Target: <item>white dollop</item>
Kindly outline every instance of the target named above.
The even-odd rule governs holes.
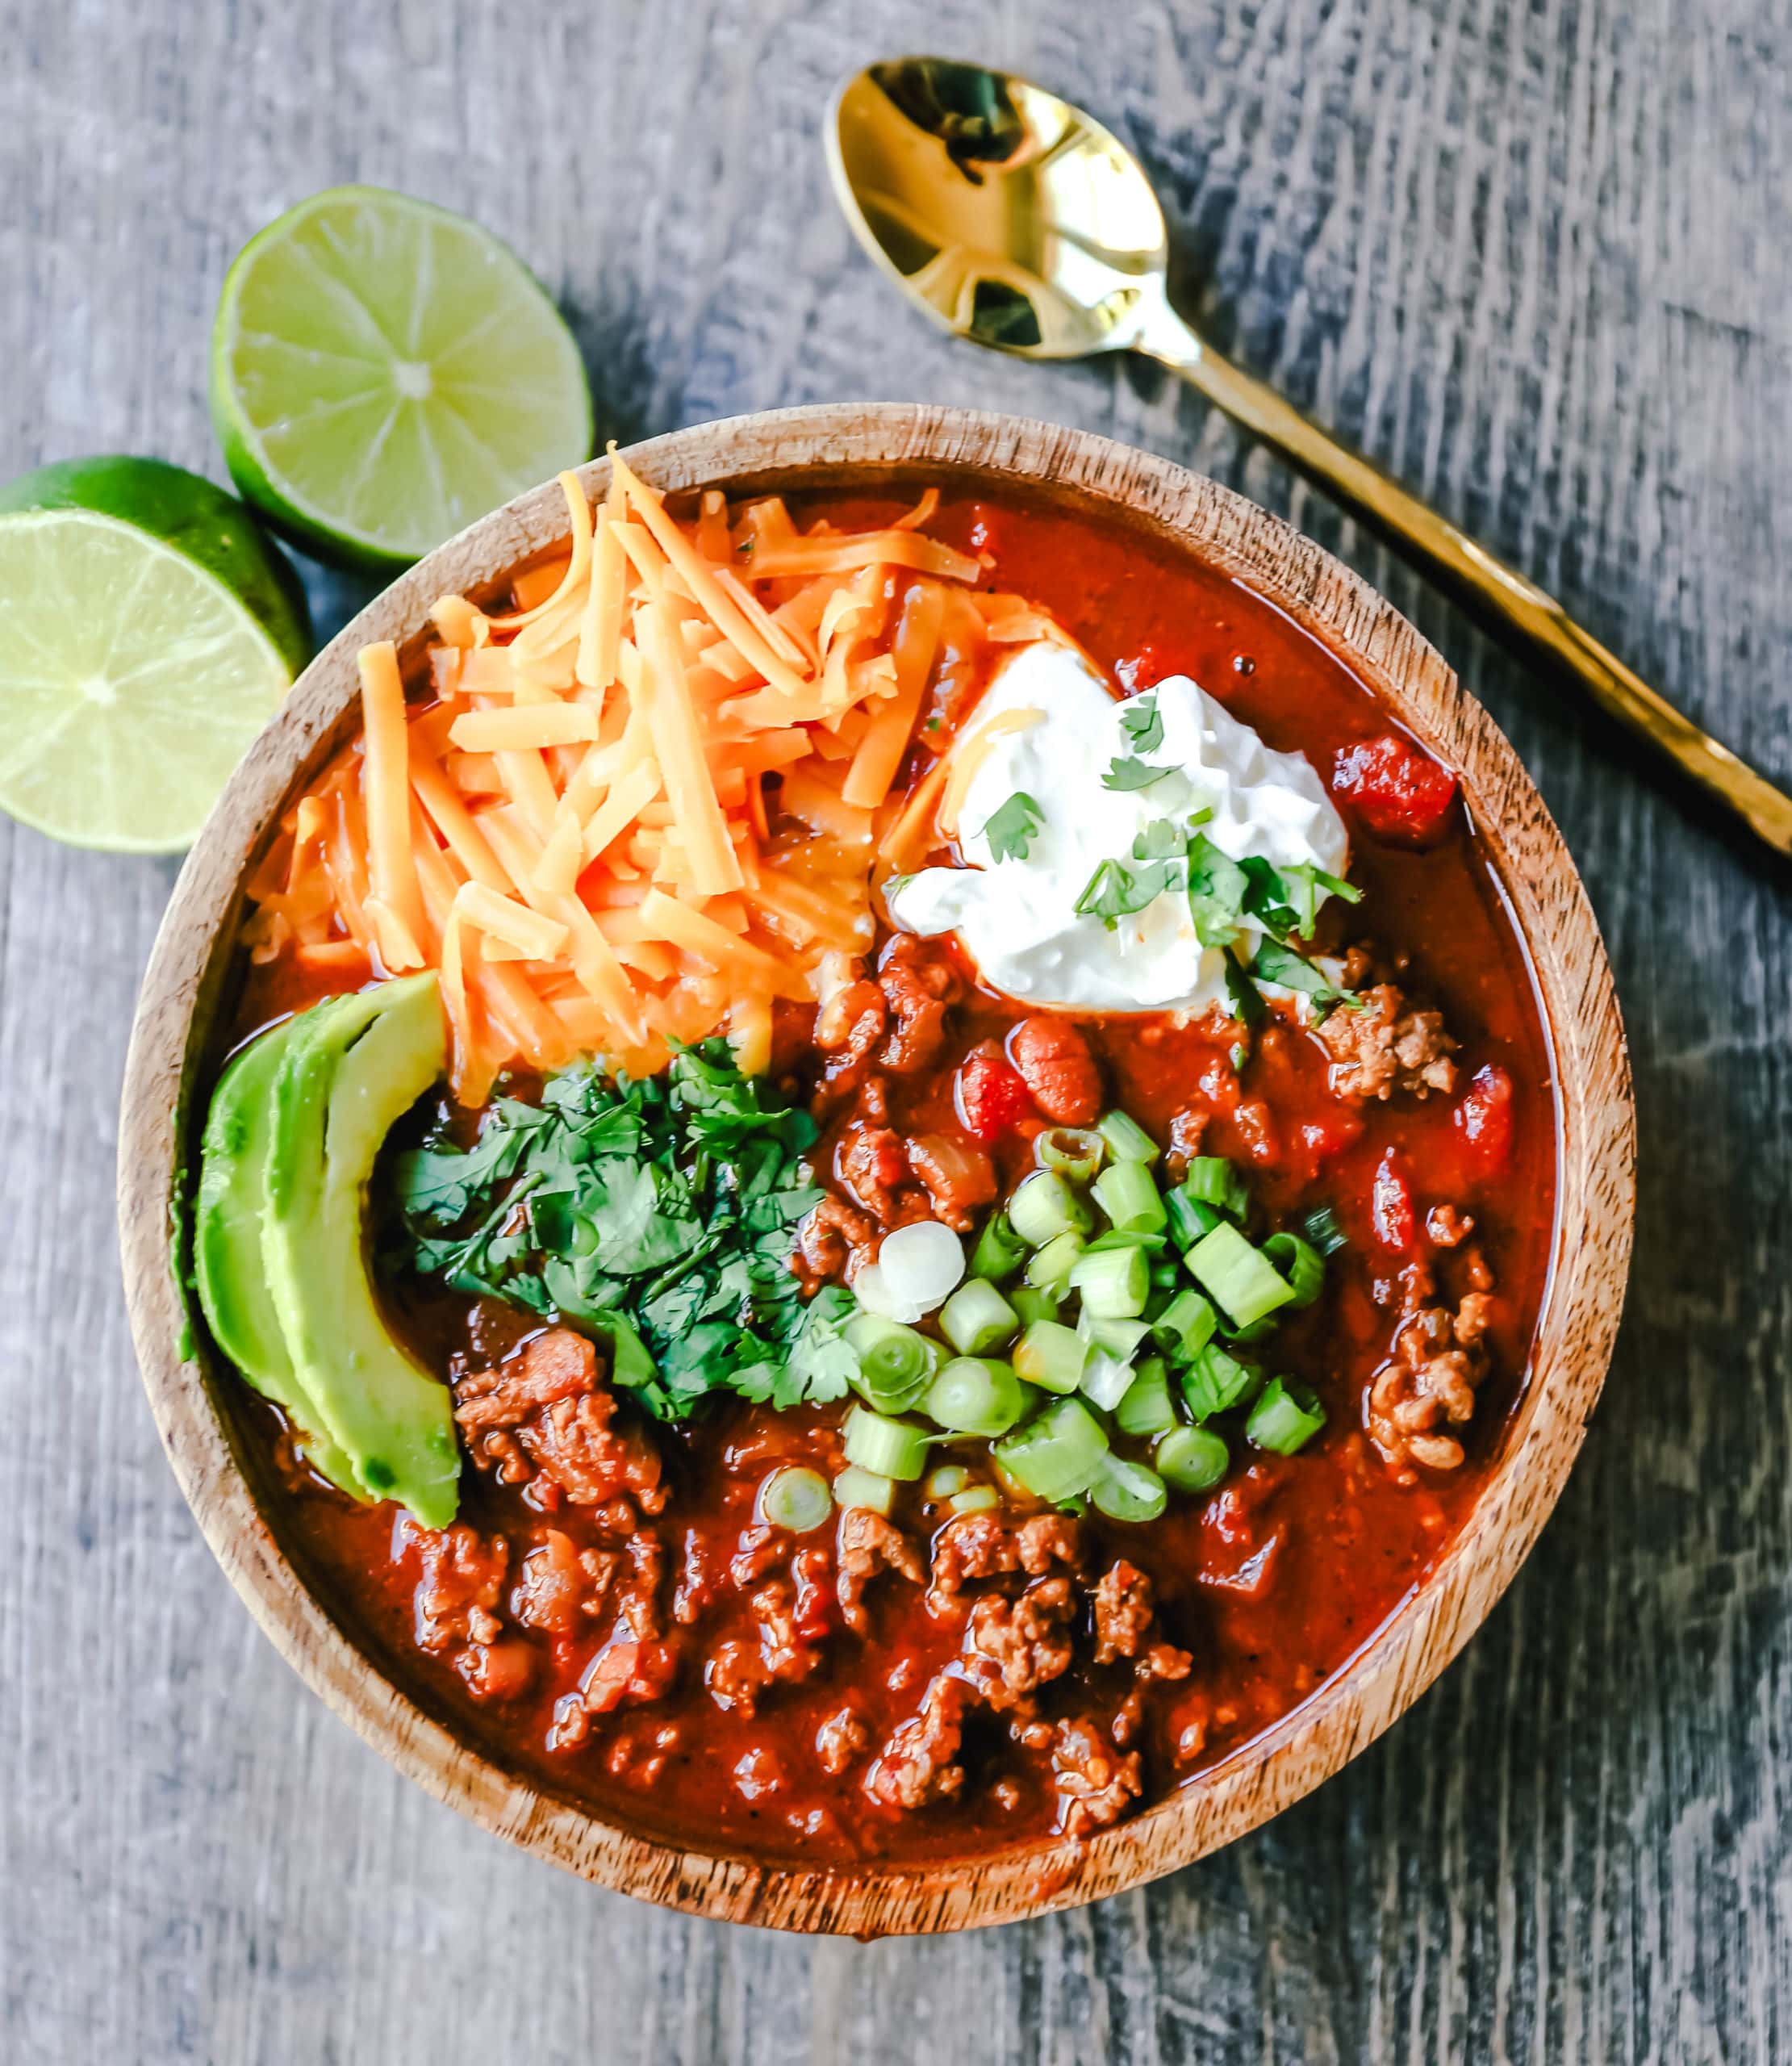
[[[1281,868],[1305,863],[1342,876],[1349,855],[1347,830],[1313,767],[1302,755],[1276,751],[1186,675],[1166,678],[1149,692],[1163,721],[1162,743],[1138,755],[1121,725],[1122,705],[1079,651],[1051,640],[1021,647],[1003,667],[968,722],[974,730],[1007,712],[1038,711],[1038,718],[996,737],[969,782],[959,810],[959,848],[967,866],[928,868],[895,885],[889,911],[900,928],[929,937],[955,931],[987,982],[1025,1003],[1091,1011],[1204,1010],[1227,999],[1224,950],[1201,944],[1185,894],[1169,890],[1109,928],[1098,915],[1078,915],[1074,905],[1104,860],[1131,861],[1134,841],[1151,822],[1210,810],[1200,829],[1233,860],[1258,855]],[[995,859],[984,828],[1017,790],[1033,798],[1042,816],[1025,858]],[[1112,761],[1139,757],[1174,771],[1141,790],[1114,791],[1101,780]],[[1247,924],[1240,951],[1253,951],[1259,935]]]

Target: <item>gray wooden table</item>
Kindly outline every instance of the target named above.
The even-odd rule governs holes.
[[[79,451],[135,449],[218,471],[203,403],[208,320],[228,257],[262,220],[318,186],[355,178],[403,186],[479,215],[524,253],[570,311],[591,360],[604,431],[628,438],[719,414],[816,399],[947,399],[1071,421],[1186,461],[1282,511],[1385,588],[1447,652],[1516,741],[1579,857],[1615,961],[1637,1068],[1644,1155],[1637,1269],[1618,1362],[1579,1470],[1528,1568],[1467,1654],[1388,1739],[1274,1826],[1176,1878],[1092,1910],[942,1943],[806,1943],[651,1912],[518,1856],[407,1787],[316,1704],[253,1629],[188,1520],[150,1427],[125,1332],[111,1225],[114,1111],[132,1001],[173,869],[70,852],[0,822],[0,2059],[35,2062],[603,2062],[1508,2060],[1766,2061],[1792,2055],[1789,1702],[1792,931],[1788,890],[1218,420],[1148,370],[1029,368],[952,348],[905,316],[851,246],[825,190],[817,123],[844,69],[909,48],[987,56],[1076,91],[1141,149],[1163,190],[1197,308],[1226,344],[1548,583],[1664,690],[1782,778],[1792,777],[1792,27],[1784,0],[0,0],[0,474]],[[356,598],[320,577],[325,628]]]

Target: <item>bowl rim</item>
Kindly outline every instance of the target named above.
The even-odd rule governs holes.
[[[1532,1546],[1566,1479],[1605,1376],[1622,1307],[1634,1217],[1635,1116],[1625,1038],[1598,923],[1563,839],[1506,739],[1434,648],[1370,585],[1279,518],[1188,469],[1090,433],[1009,416],[918,404],[836,404],[767,412],[683,429],[628,448],[624,457],[646,479],[670,491],[902,476],[984,479],[1143,529],[1217,565],[1320,638],[1425,745],[1455,767],[1530,959],[1554,1057],[1559,1157],[1556,1236],[1527,1384],[1493,1470],[1453,1542],[1397,1608],[1321,1689],[1230,1758],[1136,1817],[1084,1842],[1053,1838],[977,1856],[818,1867],[691,1848],[641,1832],[495,1763],[426,1712],[351,1641],[282,1550],[232,1416],[219,1401],[176,1282],[175,1222],[193,1078],[206,1056],[246,876],[289,796],[353,727],[358,646],[389,637],[407,655],[427,636],[429,606],[446,592],[477,594],[565,540],[564,497],[549,482],[481,520],[397,579],[320,652],[236,769],[181,872],[153,947],[133,1023],[120,1117],[118,1211],[126,1294],[135,1346],[156,1422],[182,1490],[219,1562],[271,1641],[310,1688],[402,1772],[486,1829],[588,1879],[685,1912],[785,1929],[864,1936],[954,1930],[1038,1914],[1120,1892],[1197,1859],[1258,1826],[1326,1780],[1405,1713],[1485,1619]],[[604,494],[610,465],[601,457],[578,470],[588,496]]]

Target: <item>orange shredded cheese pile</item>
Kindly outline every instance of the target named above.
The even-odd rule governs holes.
[[[798,526],[780,497],[729,506],[713,491],[687,521],[613,453],[608,492],[594,509],[574,474],[562,475],[570,533],[562,554],[515,579],[507,613],[446,596],[431,613],[437,635],[409,701],[391,646],[361,653],[364,730],[292,810],[253,882],[246,939],[258,962],[288,956],[320,988],[423,966],[439,970],[453,1034],[453,1086],[463,1104],[479,1105],[507,1069],[552,1069],[586,1055],[638,1075],[663,1067],[673,1046],[725,1031],[750,1073],[769,1068],[777,1006],[823,1006],[858,974],[874,940],[872,883],[919,861],[949,834],[971,767],[955,777],[950,749],[921,770],[906,800],[893,793],[930,694],[948,664],[956,681],[1017,640],[1059,634],[1019,597],[975,591],[982,563],[926,535],[938,491],[897,522],[861,533]]]

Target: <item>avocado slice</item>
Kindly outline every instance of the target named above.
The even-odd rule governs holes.
[[[437,978],[428,972],[330,1001],[307,1014],[286,1047],[275,1075],[263,1244],[267,1280],[298,1378],[361,1485],[375,1497],[399,1499],[425,1527],[445,1528],[457,1512],[459,1462],[450,1392],[395,1342],[380,1311],[368,1269],[365,1227],[367,1189],[377,1156],[390,1128],[446,1069],[445,1027]]]
[[[261,1036],[231,1060],[213,1092],[203,1136],[194,1225],[194,1259],[200,1303],[216,1344],[254,1387],[282,1408],[293,1428],[301,1451],[321,1475],[357,1497],[366,1498],[344,1452],[324,1432],[317,1407],[296,1373],[268,1286],[263,1257],[263,1222],[267,1207],[265,1179],[276,1073],[303,1019],[291,1019]]]

